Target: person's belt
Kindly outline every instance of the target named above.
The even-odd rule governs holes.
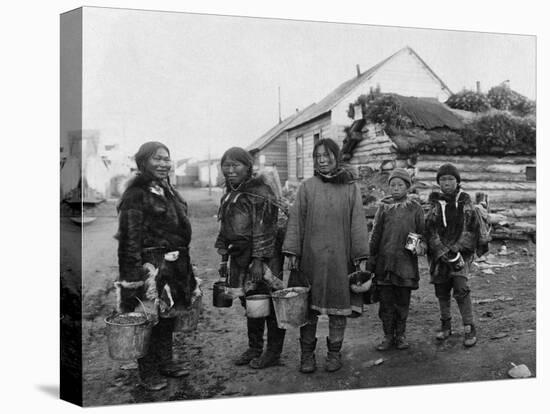
[[[173,248],[169,247],[151,247],[143,248],[142,251],[144,253],[155,253],[164,254],[164,260],[171,262],[176,261],[179,257],[179,253],[188,253],[188,247],[182,246]]]
[[[159,247],[154,246],[156,247],[147,247],[142,249],[143,254],[144,253],[155,253],[153,252],[164,253],[168,252],[177,251],[184,252],[189,250],[188,247],[183,246],[173,247],[163,247],[157,246]]]

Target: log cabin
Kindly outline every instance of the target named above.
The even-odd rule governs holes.
[[[536,166],[536,156],[509,148],[500,155],[488,154],[472,154],[459,132],[464,127],[462,111],[458,112],[435,100],[400,96],[395,95],[403,112],[411,119],[414,125],[410,129],[398,131],[390,137],[381,125],[369,123],[359,117],[352,123],[343,150],[346,165],[363,177],[373,171],[390,173],[393,168],[407,168],[413,177],[416,189],[421,198],[426,199],[429,193],[438,188],[435,178],[438,168],[445,163],[453,163],[461,173],[462,188],[473,195],[478,192],[485,192],[495,207],[508,208],[521,203],[532,203],[536,201],[536,183],[533,171]]]

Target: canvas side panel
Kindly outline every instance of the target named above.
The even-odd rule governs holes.
[[[61,283],[60,304],[61,317],[60,334],[60,399],[82,406],[82,229],[79,223],[82,216],[82,193],[81,186],[82,162],[82,8],[62,14],[60,18],[60,165],[61,169],[60,178],[60,279]]]

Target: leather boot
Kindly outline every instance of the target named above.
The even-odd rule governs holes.
[[[158,324],[153,327],[150,340],[150,345],[147,354],[143,357],[138,359],[138,371],[140,384],[148,391],[157,391],[165,388],[168,384],[166,380],[159,375],[161,366],[166,363],[172,360],[172,342],[173,320],[169,318],[160,318]]]
[[[150,376],[146,377],[142,377],[140,374],[139,379],[139,383],[145,390],[150,391],[158,391],[163,389],[167,387],[168,383],[165,379],[157,375]]]
[[[160,372],[162,375],[174,378],[177,378],[189,375],[190,371],[186,367],[185,363],[179,363],[172,361],[168,363],[164,364],[160,367]]]
[[[316,371],[315,349],[317,341],[315,338],[312,342],[308,342],[300,337],[301,354],[300,367],[300,372],[305,373],[312,373]]]
[[[280,364],[280,354],[281,356],[285,336],[286,330],[278,328],[275,317],[271,316],[266,318],[267,326],[267,346],[265,351],[261,355],[261,356],[250,361],[250,367],[257,369],[261,369]]]
[[[247,350],[240,355],[234,362],[236,366],[244,365],[248,365],[254,358],[258,358],[262,353],[263,349],[263,335],[265,322],[265,318],[247,318],[247,330],[249,346]]]
[[[176,378],[186,376],[190,373],[183,363],[178,363],[173,360],[173,330],[174,322],[173,318],[160,318],[158,326],[162,327],[162,333],[156,344],[157,352],[159,360],[159,371],[161,375]]]
[[[400,336],[396,336],[395,341],[396,348],[399,350],[403,350],[408,349],[410,345],[407,341],[405,335],[398,335]]]
[[[395,336],[395,344],[397,349],[399,350],[403,350],[408,349],[410,345],[409,344],[406,339],[405,333],[406,327],[406,320],[398,320],[396,321]]]
[[[436,333],[436,339],[439,340],[444,340],[448,338],[450,336],[452,332],[451,325],[451,319],[449,318],[447,319],[441,319],[441,326],[440,330]]]
[[[470,347],[475,345],[477,341],[476,330],[474,324],[469,324],[471,325],[465,325],[464,328],[465,335],[463,344],[467,347]]]
[[[326,372],[334,372],[338,370],[342,367],[341,354],[340,350],[342,346],[343,341],[338,341],[332,342],[328,337],[326,338],[327,344],[327,349],[328,349],[326,362],[325,367]]]
[[[378,351],[385,351],[389,350],[392,347],[394,343],[394,339],[393,335],[385,335],[383,340],[382,341],[376,348]]]

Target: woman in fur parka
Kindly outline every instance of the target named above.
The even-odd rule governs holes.
[[[139,172],[130,182],[122,196],[118,208],[119,217],[118,242],[118,255],[120,278],[118,284],[121,288],[120,307],[123,312],[133,311],[138,305],[138,299],[153,301],[158,308],[158,323],[153,327],[148,354],[138,360],[140,383],[148,390],[155,391],[167,387],[167,381],[160,375],[177,377],[189,374],[183,367],[172,360],[172,337],[174,324],[173,313],[176,306],[186,307],[190,305],[193,295],[197,293],[197,283],[193,273],[189,252],[189,246],[191,238],[191,226],[187,216],[187,204],[170,183],[168,177],[171,167],[170,153],[167,147],[159,142],[147,142],[140,147],[135,157]]]
[[[221,168],[226,181],[226,191],[221,200],[218,216],[220,223],[220,230],[215,246],[222,259],[219,271],[222,278],[227,278],[229,287],[234,296],[239,297],[241,304],[245,306],[244,295],[270,293],[271,287],[264,279],[265,271],[268,267],[273,275],[280,277],[282,266],[282,255],[276,242],[278,211],[274,193],[263,177],[253,175],[253,159],[245,149],[234,147],[227,150],[221,158]],[[272,308],[270,315],[265,318],[247,318],[248,349],[234,361],[236,365],[248,365],[253,368],[260,369],[279,364],[286,330],[278,328],[274,311]],[[267,347],[263,352],[263,333],[267,325]]]

